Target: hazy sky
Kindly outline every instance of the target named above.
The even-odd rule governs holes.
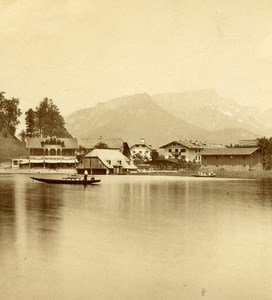
[[[231,97],[241,104],[257,105],[267,108],[272,106],[272,0],[266,0],[95,0],[43,0],[0,0],[0,88],[9,97],[20,97],[22,110],[36,106],[46,96],[53,99],[60,109],[62,114],[67,114],[79,108],[89,107],[99,102],[124,95],[147,92],[151,94],[183,91],[202,88],[214,88],[223,96]]]

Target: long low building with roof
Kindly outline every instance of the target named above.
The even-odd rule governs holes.
[[[84,156],[82,160],[77,167],[78,173],[83,173],[86,169],[89,174],[121,174],[130,172],[137,171],[137,167],[132,163],[134,162],[120,152],[121,151],[110,149],[94,149]]]
[[[259,171],[263,170],[263,155],[258,147],[253,148],[247,147],[249,148],[240,148],[232,147],[230,148],[208,148],[204,149],[200,152],[201,156],[202,166],[206,167],[212,170],[216,170],[223,169],[233,171],[244,171],[255,170]]]
[[[77,138],[55,138],[57,137],[40,138],[34,137],[36,138],[26,138],[26,148],[29,152],[29,158],[17,158],[12,160],[12,168],[47,168],[51,169],[66,168],[74,168],[77,163],[76,154],[76,150],[78,147]]]

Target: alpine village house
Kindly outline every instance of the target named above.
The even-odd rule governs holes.
[[[40,138],[34,137],[36,138],[26,138],[26,147],[29,152],[29,158],[12,159],[12,168],[19,168],[23,169],[27,168],[31,169],[34,168],[61,169],[70,168],[74,168],[78,162],[76,158],[76,151],[78,147],[77,138],[55,138],[57,137]]]

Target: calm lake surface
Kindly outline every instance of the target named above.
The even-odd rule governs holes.
[[[33,181],[26,175],[0,175],[0,299],[190,299],[272,299],[272,180],[225,180],[221,179],[143,176],[101,176],[101,185],[84,187],[80,186],[50,185]]]

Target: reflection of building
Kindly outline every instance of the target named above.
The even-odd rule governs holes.
[[[130,147],[130,152],[131,154],[134,159],[137,158],[147,159],[150,160],[151,158],[151,156],[152,146],[147,144],[146,143],[144,139],[141,139],[140,143],[137,143]]]
[[[74,168],[77,161],[75,154],[76,149],[78,148],[77,139],[73,138],[62,138],[51,137],[47,138],[26,138],[26,147],[29,152],[29,159],[21,159],[13,160],[13,167],[24,168]]]
[[[203,166],[213,170],[220,169],[238,171],[259,170],[263,170],[263,157],[259,149],[260,148],[238,148],[235,147],[231,148],[205,149],[201,151],[202,161]]]
[[[125,156],[118,150],[106,149],[94,149],[86,155],[84,157],[80,163],[77,167],[78,173],[82,173],[86,170],[88,170],[89,174],[120,174],[137,170],[137,169],[131,160]]]
[[[169,143],[160,147],[160,148],[165,150],[164,157],[167,159],[177,159],[185,161],[191,161],[200,162],[201,161],[201,157],[200,152],[205,146],[204,144],[196,142],[178,141],[173,141]]]

